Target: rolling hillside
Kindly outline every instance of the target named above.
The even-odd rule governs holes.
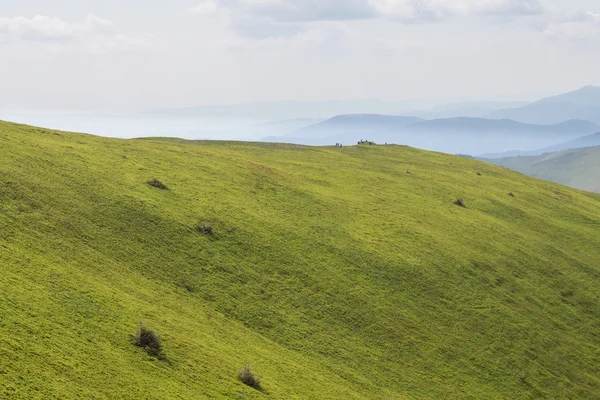
[[[365,146],[317,148],[280,144],[187,141],[172,139],[117,140],[0,122],[0,398],[191,399],[600,399],[600,266],[600,196],[537,180],[509,170],[470,159],[396,146]],[[130,342],[140,320],[162,337],[165,359],[154,358]],[[262,391],[243,385],[236,375],[247,364],[261,380]],[[146,184],[152,177],[162,181],[168,191]],[[199,223],[212,226],[211,234],[198,231]],[[460,196],[466,208],[453,204]]]
[[[576,148],[535,156],[524,156],[490,159],[486,159],[485,161],[519,171],[525,174],[535,177],[559,183],[580,189],[600,193],[600,147],[587,147],[583,148]]]

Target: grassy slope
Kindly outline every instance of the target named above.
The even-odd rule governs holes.
[[[600,197],[531,178],[474,160],[395,146],[365,146],[340,149],[261,144],[192,142],[173,140],[118,140],[51,131],[0,122],[0,385],[0,398],[234,398],[279,399],[600,398],[600,267]],[[128,342],[140,319],[161,333],[168,361],[156,361]],[[245,387],[235,379],[238,369],[249,363],[264,382],[264,393]],[[198,235],[192,228],[200,218],[213,224],[214,236]],[[165,181],[172,190],[163,192],[144,183],[153,176]],[[468,208],[451,204],[460,195]]]
[[[531,176],[563,184],[584,190],[600,193],[600,147],[589,147],[585,148],[572,149],[537,156],[521,157],[513,157],[505,158],[484,160],[487,162],[513,169]]]

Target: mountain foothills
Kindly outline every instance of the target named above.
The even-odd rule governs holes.
[[[0,122],[0,397],[14,399],[48,398],[143,399],[474,399],[600,399],[600,266],[600,196],[539,180],[472,159],[396,146],[307,147],[281,144],[185,141],[176,139],[110,139]],[[160,357],[133,344],[140,323],[160,338]],[[239,381],[251,373],[261,381],[254,388]]]
[[[522,156],[491,159],[481,159],[487,162],[513,169],[534,177],[551,181],[574,187],[580,189],[600,193],[600,146],[594,147],[581,147],[535,156]]]

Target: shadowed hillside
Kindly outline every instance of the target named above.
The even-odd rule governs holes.
[[[600,193],[600,147],[586,147],[584,148],[577,148],[539,155],[540,156],[523,156],[489,159],[483,159],[485,161],[519,171],[525,174],[535,177],[559,183],[581,189]],[[582,144],[584,142],[573,142]]]
[[[290,145],[229,142],[193,142],[174,139],[117,140],[0,122],[0,373],[0,397],[15,399],[45,398],[200,399],[436,399],[447,398],[524,399],[555,398],[588,399],[600,397],[600,307],[597,296],[600,289],[600,197],[536,179],[474,160],[398,146],[359,146],[316,148]],[[161,358],[132,344],[140,321],[161,336]],[[260,380],[260,391],[239,381],[238,374],[247,365]]]

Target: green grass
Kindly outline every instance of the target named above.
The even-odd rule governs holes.
[[[600,398],[600,197],[473,160],[397,146],[360,146],[341,149],[231,142],[193,142],[169,139],[120,140],[0,123],[0,398],[23,399],[171,399],[445,399],[589,399]],[[165,360],[159,360],[131,343],[140,322],[160,335]],[[261,392],[241,383],[237,375],[247,365],[261,381]],[[169,188],[163,191],[146,183],[155,177]],[[199,233],[199,222],[212,225],[212,234]],[[467,208],[453,204],[460,197]]]
[[[509,157],[498,159],[485,159],[483,161],[513,169],[534,177],[566,185],[583,190],[600,193],[600,147],[587,147],[560,151],[536,156]]]

